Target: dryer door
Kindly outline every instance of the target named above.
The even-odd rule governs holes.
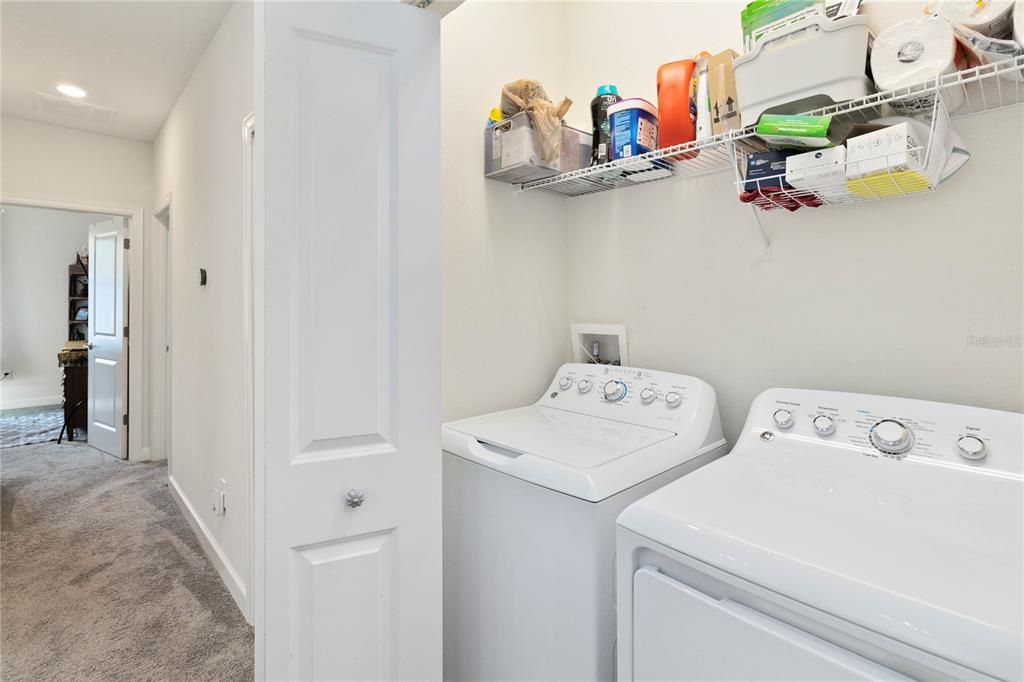
[[[634,680],[767,680],[904,680],[908,678],[769,616],[727,599],[718,600],[672,579],[652,568],[643,568],[634,573],[634,638],[633,642]]]

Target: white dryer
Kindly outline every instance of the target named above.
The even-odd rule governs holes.
[[[1023,542],[1022,414],[913,400],[823,391],[772,389],[757,397],[733,453],[627,507],[618,520],[618,680],[823,679],[1023,679]]]
[[[444,424],[443,430],[444,468],[444,525],[445,679],[450,680],[611,680],[614,676],[614,576],[615,518],[628,504],[725,453],[714,389],[694,377],[642,369],[569,363],[560,368],[545,394],[534,405]]]

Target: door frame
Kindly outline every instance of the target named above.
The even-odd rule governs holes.
[[[164,321],[162,345],[166,346],[163,355],[164,386],[160,414],[153,410],[152,421],[159,420],[163,423],[163,441],[159,446],[171,472],[172,444],[173,439],[172,424],[172,374],[173,362],[172,323],[171,308],[173,291],[171,285],[171,263],[172,251],[171,247],[173,218],[172,193],[168,193],[154,208],[152,213],[154,233],[158,226],[164,228],[163,281],[154,283],[153,299],[162,294],[162,301],[153,300],[154,308]],[[159,339],[151,338],[154,343]],[[154,335],[150,326],[150,334]]]
[[[262,389],[262,374],[256,360],[258,347],[262,353],[262,337],[257,337],[257,319],[262,324],[261,315],[256,306],[258,300],[262,306],[262,294],[257,296],[256,289],[263,286],[260,270],[256,267],[263,262],[256,259],[256,181],[257,177],[256,154],[256,115],[253,111],[243,119],[241,129],[243,141],[243,174],[242,273],[242,314],[244,330],[242,349],[242,358],[245,368],[243,389],[244,439],[246,462],[246,486],[249,493],[249,508],[244,511],[250,518],[250,536],[248,540],[249,569],[246,577],[248,594],[246,617],[254,627],[254,642],[259,642],[264,632],[262,621],[257,620],[257,613],[262,614],[263,588],[255,581],[263,579],[263,488],[262,470],[263,466],[261,433],[262,423],[257,416],[258,395],[257,388]],[[264,649],[256,643],[253,653],[257,671],[263,669],[259,661]],[[258,673],[254,679],[262,679]]]
[[[149,379],[145,370],[146,350],[149,341],[148,328],[149,306],[145,305],[148,293],[146,283],[144,262],[146,225],[146,214],[143,208],[130,208],[79,202],[71,202],[26,195],[0,194],[0,203],[33,208],[54,209],[85,213],[94,213],[126,218],[126,235],[132,241],[126,260],[125,285],[128,289],[128,324],[129,334],[126,346],[128,357],[127,386],[128,432],[128,461],[149,461],[152,455],[150,447],[143,447],[143,430],[146,423],[144,393]]]
[[[246,174],[245,191],[248,197],[245,203],[246,221],[244,229],[251,238],[250,263],[251,287],[248,292],[252,314],[252,448],[251,452],[253,480],[252,493],[252,576],[250,604],[254,631],[254,680],[266,680],[266,483],[265,438],[266,428],[265,399],[266,330],[264,313],[266,304],[265,250],[264,159],[255,144],[256,122],[263,120],[264,108],[263,76],[264,4],[258,1],[254,6],[254,25],[260,28],[255,34],[254,67],[254,96],[255,110],[243,121],[242,132],[248,142],[243,146],[245,159],[251,164]],[[249,145],[250,124],[253,144]]]

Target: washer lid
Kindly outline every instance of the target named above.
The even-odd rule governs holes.
[[[693,457],[695,452],[678,452],[680,445],[670,448],[672,454],[666,456],[664,446],[679,438],[674,432],[607,419],[541,405],[535,405],[444,424],[442,432],[443,447],[448,452],[548,488],[591,501],[599,501]]]
[[[928,461],[869,458],[843,448],[824,448],[812,441],[776,438],[771,445],[738,447],[733,453],[668,485],[625,509],[617,523],[650,539],[788,597],[982,673],[1003,679],[1021,679],[1024,673],[1020,652],[1024,636],[1022,605],[1024,486],[1021,475]]]

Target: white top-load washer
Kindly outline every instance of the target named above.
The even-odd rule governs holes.
[[[543,396],[534,405],[444,424],[444,488],[445,678],[449,680],[611,680],[614,676],[614,574],[615,518],[627,504],[725,453],[714,389],[694,377],[642,369],[584,364],[562,365]]]
[[[1024,674],[1022,523],[1024,492],[1021,414],[906,399],[821,391],[772,389],[756,398],[741,436],[731,454],[629,506],[618,519],[618,680],[683,679],[1021,679]]]

